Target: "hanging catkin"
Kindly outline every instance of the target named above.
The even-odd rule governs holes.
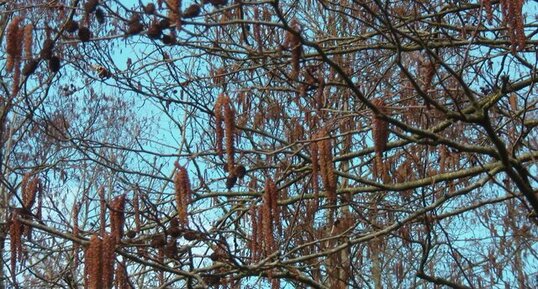
[[[191,187],[189,178],[187,170],[184,167],[177,165],[177,169],[174,180],[175,194],[176,204],[178,212],[178,219],[180,224],[185,227],[188,225],[187,208],[191,200]]]
[[[22,235],[24,230],[23,225],[19,220],[20,213],[17,209],[12,212],[12,216],[10,224],[10,232],[9,230],[11,245],[10,244],[11,253],[10,263],[12,274],[14,279],[14,283],[16,283],[15,277],[16,267],[16,262],[21,259],[22,255]]]
[[[234,159],[235,151],[234,143],[235,135],[235,113],[232,107],[230,99],[227,95],[221,94],[217,99],[214,109],[214,112],[216,120],[216,151],[219,156],[223,156],[223,138],[225,140],[227,159],[227,171],[231,174],[233,174],[235,167],[235,157]],[[224,131],[222,125],[224,122]]]
[[[136,232],[139,232],[141,229],[140,209],[138,189],[135,193],[133,200],[134,219],[135,224],[135,228]]]
[[[110,218],[111,234],[114,238],[116,242],[120,242],[123,236],[124,232],[124,228],[125,218],[124,214],[126,198],[125,193],[113,199],[110,205]]]
[[[227,169],[230,173],[234,172],[235,162],[234,158],[235,152],[234,142],[235,136],[235,114],[231,106],[229,97],[226,97],[226,101],[224,107],[224,112],[223,110],[224,115],[225,131],[226,142],[227,164],[228,165]]]
[[[319,163],[318,146],[316,141],[314,141],[310,143],[311,160],[312,166],[312,185],[314,193],[314,199],[312,203],[311,201],[311,206],[310,210],[315,211],[317,210],[319,203],[319,186],[318,179],[320,167]]]
[[[100,235],[103,236],[105,235],[106,223],[106,210],[107,204],[106,204],[104,187],[100,187],[98,192],[100,200],[100,213],[99,217],[100,223]]]
[[[374,143],[375,159],[374,170],[374,174],[376,177],[380,177],[384,175],[385,168],[383,162],[383,154],[386,149],[388,140],[389,132],[388,127],[389,125],[387,121],[383,119],[380,115],[374,115],[372,119],[372,134]],[[376,99],[371,102],[380,112],[388,115],[389,111],[382,99]]]
[[[102,261],[102,251],[103,247],[102,245],[102,241],[95,233],[90,239],[88,247],[85,253],[85,283],[88,289],[98,289],[102,288],[102,276],[103,272]]]
[[[249,209],[249,213],[251,224],[251,236],[249,244],[249,248],[251,253],[251,258],[253,262],[256,262],[258,253],[257,248],[257,244],[259,241],[258,236],[260,233],[258,228],[257,211],[258,211],[257,207],[253,204]]]
[[[33,34],[33,25],[31,24],[27,24],[26,26],[25,24],[23,35],[24,33],[24,45],[23,43],[24,49],[24,54],[26,59],[28,60],[32,59],[32,55],[33,55],[32,51],[33,37],[32,32]]]
[[[79,203],[74,203],[72,209],[72,213],[73,231],[72,233],[74,238],[78,238],[80,233],[80,230],[78,222],[78,218],[80,207]],[[79,259],[78,253],[79,245],[77,242],[73,242],[73,255],[74,257],[73,266],[76,271],[77,267],[78,269]]]
[[[332,148],[330,136],[326,129],[322,129],[317,136],[322,139],[319,140],[317,145],[318,147],[319,169],[322,180],[326,191],[329,204],[334,205],[336,202],[336,176],[334,172],[333,156],[332,152]]]
[[[268,178],[265,185],[265,191],[263,196],[262,215],[262,220],[263,240],[265,247],[265,253],[268,254],[272,253],[275,249],[275,243],[273,234],[275,221],[277,212],[277,202],[278,198],[277,193],[277,189],[272,179]]]
[[[222,156],[223,154],[223,147],[224,131],[222,126],[223,124],[223,120],[222,109],[224,98],[221,94],[217,99],[214,108],[214,113],[216,121],[215,125],[216,141],[216,151],[218,156]]]
[[[112,289],[114,273],[115,253],[116,244],[114,237],[109,234],[99,237],[96,233],[90,239],[88,247],[85,252],[85,266],[84,273],[86,286],[90,289]]]
[[[23,33],[19,26],[20,22],[22,21],[22,17],[15,17],[8,26],[6,30],[6,51],[7,55],[6,64],[6,71],[11,72],[16,65],[19,61],[22,53],[22,38],[20,37]]]
[[[115,252],[115,248],[117,243],[114,236],[108,234],[103,237],[102,246],[102,258],[101,256],[102,264],[102,282],[103,288],[109,289],[112,288],[114,275]]]

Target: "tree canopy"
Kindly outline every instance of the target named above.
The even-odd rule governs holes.
[[[268,0],[135,1],[103,0],[0,1],[0,203],[0,288],[332,288],[531,288],[538,285],[538,140],[537,88],[538,22],[536,1],[511,0],[439,1],[320,0],[290,1]]]

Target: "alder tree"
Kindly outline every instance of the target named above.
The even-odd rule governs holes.
[[[538,22],[536,1],[511,0],[437,1],[319,1],[164,0],[146,1],[94,0],[0,1],[0,228],[0,288],[336,288],[532,288],[538,285],[538,136],[537,91]]]

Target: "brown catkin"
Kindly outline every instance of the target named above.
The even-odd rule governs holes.
[[[110,208],[110,216],[111,234],[115,239],[116,242],[120,242],[124,234],[125,213],[124,212],[125,208],[126,196],[127,195],[123,194],[114,199],[111,203]]]
[[[255,262],[257,258],[256,259],[257,253],[257,248],[256,243],[258,242],[257,237],[259,233],[257,220],[257,206],[253,205],[249,208],[249,213],[251,224],[251,236],[249,244],[249,248],[251,253],[251,258],[253,262]]]
[[[14,66],[13,80],[12,87],[12,97],[15,97],[18,93],[20,89],[20,80],[21,74],[20,63],[20,58],[15,58]]]
[[[23,205],[26,201],[25,200],[26,196],[25,196],[29,183],[30,183],[31,175],[30,173],[26,173],[23,177],[22,182],[21,180],[20,190],[22,197],[23,201]]]
[[[22,49],[21,51],[22,40],[21,36],[23,32],[22,31],[19,26],[20,22],[22,21],[22,17],[15,17],[8,26],[6,30],[6,48],[7,58],[6,71],[11,72],[20,58],[21,57]]]
[[[273,225],[278,224],[280,221],[280,214],[278,204],[278,199],[279,199],[277,187],[272,179],[268,179],[266,186],[266,191],[269,195],[270,193],[271,203],[271,217]]]
[[[102,241],[95,233],[90,239],[88,247],[85,253],[85,275],[86,281],[85,283],[88,289],[99,289],[103,288],[102,283],[103,267],[102,256],[103,246]]]
[[[10,246],[11,255],[10,262],[11,269],[14,280],[15,283],[16,262],[21,258],[22,254],[22,243],[23,225],[19,220],[19,215],[20,215],[18,210],[13,210],[12,217],[10,225],[10,231],[9,231],[11,243]]]
[[[25,187],[25,191],[23,193],[23,205],[25,209],[30,211],[35,203],[36,197],[41,185],[41,183],[38,177],[33,177],[28,183]]]
[[[276,197],[276,187],[272,179],[268,178],[265,185],[265,191],[263,196],[262,215],[262,219],[263,241],[265,246],[264,251],[268,256],[275,249],[274,242],[274,237],[273,233],[275,221],[274,211],[274,207],[276,203],[275,199]]]
[[[135,229],[137,232],[140,231],[141,227],[140,210],[139,199],[139,195],[138,191],[137,191],[134,196],[133,201],[134,219],[135,225]]]
[[[387,147],[388,138],[389,134],[389,123],[385,120],[379,115],[374,115],[372,119],[372,135],[374,143],[374,150],[376,155],[374,169],[375,176],[379,177],[383,175],[384,168],[382,156]],[[385,114],[389,113],[384,101],[381,99],[376,99],[371,102],[381,113]]]
[[[295,34],[300,33],[301,29],[299,22],[294,18],[290,23],[290,28],[296,33],[289,31],[286,33],[284,45],[291,49],[291,62],[292,68],[290,78],[295,80],[299,76],[300,66],[300,60],[302,52],[302,46],[301,39]]]
[[[225,140],[227,159],[227,171],[232,174],[233,174],[235,167],[235,148],[234,144],[235,134],[235,113],[231,105],[230,97],[222,93],[217,99],[214,109],[214,112],[216,120],[216,151],[219,156],[223,156],[223,138]],[[224,129],[223,131],[222,124],[224,122]]]
[[[223,147],[224,131],[222,126],[223,122],[222,108],[223,104],[224,96],[223,98],[222,95],[217,98],[214,109],[214,113],[216,121],[215,125],[216,143],[216,149],[217,155],[222,156],[223,154]]]
[[[126,267],[124,263],[118,263],[116,264],[115,275],[115,281],[114,279],[115,287],[117,289],[127,289],[131,288],[129,284],[129,282]]]
[[[502,0],[500,1],[502,9],[503,19],[508,25],[508,30],[512,47],[512,52],[523,50],[525,47],[526,41],[526,37],[524,31],[524,18],[522,10],[523,8],[523,0]]]
[[[319,163],[318,148],[317,142],[313,141],[315,142],[311,142],[310,147],[311,156],[312,168],[312,188],[313,186],[315,200],[314,201],[315,204],[318,204],[319,191],[319,187],[318,178],[320,167]]]
[[[189,178],[187,170],[183,167],[178,165],[174,180],[175,194],[176,204],[178,212],[178,220],[182,226],[187,227],[188,225],[187,207],[191,200],[191,187]]]
[[[33,51],[32,53],[33,35],[33,25],[31,24],[27,24],[26,26],[25,24],[23,35],[24,33],[24,51],[25,57],[27,60],[32,59]]]
[[[72,233],[74,238],[78,238],[80,233],[80,230],[78,222],[78,218],[80,207],[81,206],[77,203],[73,203],[72,213],[73,231]],[[77,242],[73,242],[73,250],[74,262],[73,267],[74,265],[75,271],[78,267],[79,262],[78,253],[79,245]]]
[[[100,200],[100,213],[99,217],[100,223],[100,235],[103,236],[105,235],[106,221],[106,210],[107,204],[106,204],[104,187],[101,187],[98,192]]]
[[[226,101],[223,109],[225,128],[226,147],[227,159],[227,168],[228,172],[233,172],[235,165],[235,160],[234,156],[235,152],[234,142],[235,138],[235,114],[231,106],[230,99],[226,95]]]
[[[108,288],[108,289],[112,288],[113,282],[114,271],[115,253],[115,248],[117,243],[114,236],[110,235],[111,234],[107,234],[103,237],[102,246],[102,258],[101,256],[102,262],[102,282],[103,288]]]
[[[318,134],[318,138],[324,138],[318,141],[319,159],[319,169],[320,173],[325,189],[329,203],[333,206],[336,202],[336,176],[334,172],[333,156],[332,152],[332,148],[330,136],[327,130],[323,128]]]
[[[263,222],[264,224],[263,215],[263,205],[260,205],[256,207],[257,221],[257,227],[258,233],[255,239],[256,243],[256,245],[255,243],[256,248],[255,250],[257,254],[256,255],[255,261],[259,261],[261,257],[263,254],[263,243],[265,238],[264,235],[264,231]]]

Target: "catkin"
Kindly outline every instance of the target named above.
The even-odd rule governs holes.
[[[73,206],[72,211],[73,231],[72,233],[74,238],[78,238],[80,233],[80,230],[78,222],[78,218],[80,207],[79,203],[74,203]],[[78,253],[79,245],[76,241],[73,244],[73,249],[74,263],[73,267],[76,269],[78,268],[79,260]]]
[[[181,225],[186,227],[188,224],[187,207],[191,200],[191,187],[189,178],[187,170],[183,167],[178,165],[174,180],[175,194],[176,204],[178,212],[178,219]]]
[[[389,134],[389,123],[380,116],[375,114],[372,119],[372,132],[374,144],[375,158],[374,173],[377,178],[383,175],[384,168],[382,156],[387,147],[388,138]],[[376,99],[372,101],[372,105],[376,106],[381,113],[388,114],[389,112],[386,106],[384,101],[381,99]]]
[[[106,204],[104,187],[101,187],[98,192],[100,200],[100,213],[99,217],[100,223],[100,235],[103,236],[105,235],[106,221],[105,219],[106,215],[106,210],[107,204]]]
[[[16,65],[21,56],[22,51],[21,47],[22,43],[22,37],[21,39],[22,32],[19,26],[20,22],[22,21],[22,17],[15,17],[10,23],[7,28],[6,33],[6,50],[7,56],[6,71],[11,72]]]
[[[215,134],[216,132],[216,149],[217,155],[222,156],[223,154],[223,147],[224,131],[222,126],[223,122],[222,108],[223,104],[223,97],[219,96],[216,101],[214,109],[214,113],[216,121],[215,125],[216,129]]]
[[[277,189],[272,179],[268,178],[265,185],[265,191],[263,196],[262,215],[262,219],[263,241],[265,246],[264,250],[266,254],[270,254],[271,252],[275,250],[275,244],[273,232],[274,230],[274,225],[278,219],[277,215],[278,211],[278,207],[277,203],[278,199],[277,193]]]
[[[27,24],[24,28],[24,33],[23,31],[24,37],[24,51],[25,57],[27,60],[32,59],[32,55],[33,55],[32,51],[33,39],[33,25],[31,24]]]
[[[257,243],[259,242],[258,235],[260,234],[258,226],[257,213],[258,210],[256,205],[252,205],[249,210],[250,219],[251,223],[251,228],[252,228],[250,241],[249,243],[249,247],[251,254],[251,258],[254,263],[257,259],[258,252],[257,249]]]
[[[92,289],[112,288],[114,276],[115,250],[117,244],[114,237],[108,233],[101,238],[95,233],[90,239],[88,247],[85,252],[85,270],[84,268],[85,281],[87,288]]]
[[[103,272],[102,259],[102,249],[103,251],[102,241],[95,233],[90,239],[88,247],[85,253],[85,283],[89,289],[102,289],[102,276]]]
[[[235,148],[234,144],[235,134],[235,113],[232,107],[230,99],[227,95],[221,94],[217,99],[214,109],[214,113],[216,120],[216,149],[217,155],[222,156],[223,154],[223,138],[225,140],[227,159],[227,171],[233,175],[235,168]],[[221,127],[224,122],[224,129]]]
[[[526,40],[526,36],[524,32],[524,18],[522,10],[524,1],[520,0],[501,0],[500,3],[501,3],[503,19],[508,25],[508,30],[513,52],[522,50],[525,48]]]
[[[115,250],[116,245],[117,243],[114,236],[108,234],[103,237],[102,246],[102,258],[101,256],[102,264],[102,282],[103,288],[108,288],[108,289],[112,288],[114,275]]]
[[[16,262],[21,259],[22,255],[22,244],[23,224],[19,220],[19,210],[13,210],[10,226],[10,232],[9,230],[11,244],[10,247],[10,251],[11,255],[10,262],[11,269],[14,280],[14,284],[16,282],[15,278],[16,274],[15,275],[16,269]]]
[[[227,163],[228,167],[227,168],[228,172],[234,172],[235,162],[234,158],[235,150],[234,144],[235,134],[235,114],[231,106],[229,96],[225,99],[227,100],[224,107],[224,115],[225,131],[226,143]]]
[[[317,143],[318,148],[319,168],[320,173],[327,195],[328,200],[330,204],[336,204],[336,176],[334,172],[333,156],[332,152],[332,148],[330,136],[327,130],[323,128],[318,134],[318,138],[324,138]]]
[[[110,205],[110,216],[111,234],[114,238],[116,242],[120,242],[121,238],[123,237],[124,231],[125,216],[124,212],[125,208],[126,196],[127,195],[123,194],[113,199]]]
[[[139,195],[138,191],[137,191],[134,196],[133,201],[134,219],[135,224],[135,228],[137,232],[140,231],[141,227],[140,210],[139,199]]]

